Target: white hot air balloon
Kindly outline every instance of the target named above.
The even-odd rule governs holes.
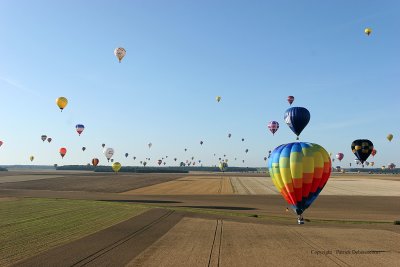
[[[114,149],[112,148],[108,148],[104,150],[104,154],[109,162],[110,158],[111,159],[114,153]]]
[[[126,50],[124,48],[120,47],[119,47],[115,49],[114,52],[115,56],[117,57],[120,63],[121,63],[121,61],[124,57],[126,54]]]

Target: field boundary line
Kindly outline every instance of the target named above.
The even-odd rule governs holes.
[[[156,224],[168,217],[173,213],[174,213],[174,210],[169,210],[164,214],[160,217],[151,222],[125,237],[124,237],[105,247],[73,264],[70,266],[84,266],[95,260],[105,254],[121,245],[125,243],[137,235],[147,230]]]

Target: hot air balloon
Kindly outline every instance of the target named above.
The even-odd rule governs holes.
[[[220,162],[219,167],[220,171],[224,172],[227,168],[228,166],[229,165],[225,162]]]
[[[294,100],[294,96],[288,96],[287,101],[288,101],[290,105],[292,104]]]
[[[66,155],[67,151],[67,149],[63,147],[59,149],[59,152],[62,158]]]
[[[47,138],[48,143],[50,143],[52,140],[52,138],[48,137],[50,138]]]
[[[41,138],[42,141],[44,142],[47,138],[47,136],[46,135],[42,135]]]
[[[387,168],[391,170],[392,170],[397,166],[393,163],[389,163],[391,164],[388,164]]]
[[[353,143],[351,145],[352,152],[356,155],[357,159],[363,164],[367,159],[371,153],[373,149],[374,149],[373,144],[370,140],[364,139],[360,139],[353,141]]]
[[[221,100],[221,96],[217,96],[216,99],[217,102],[220,102]]]
[[[384,169],[387,167],[383,166],[381,168],[382,170],[386,170]]]
[[[163,160],[158,160],[158,165],[161,165],[162,161]]]
[[[59,97],[56,99],[56,103],[59,108],[60,108],[61,112],[62,112],[65,107],[67,106],[68,102],[68,100],[64,97]]]
[[[241,138],[242,142],[246,139],[242,138],[242,140]]]
[[[242,164],[243,163],[246,161],[242,160]]]
[[[79,137],[85,128],[83,124],[77,124],[76,126],[76,130],[79,135]]]
[[[166,162],[163,162],[164,167],[166,164]]]
[[[268,127],[269,129],[273,134],[274,136],[275,132],[279,129],[279,123],[276,121],[272,121],[268,123]]]
[[[120,64],[122,60],[126,54],[126,50],[124,48],[120,47],[116,48],[114,51],[114,55],[118,58],[119,62]]]
[[[30,158],[29,158],[31,162],[34,160],[34,156],[30,156]]]
[[[126,159],[129,155],[129,153],[125,153],[125,154]]]
[[[371,153],[372,156],[374,157],[376,155],[377,151],[376,149],[373,149]]]
[[[82,151],[85,151],[86,149],[86,147],[82,147]]]
[[[177,161],[177,158],[174,158],[174,161]]]
[[[97,158],[93,158],[92,161],[92,165],[96,167],[98,165],[99,161],[99,159]]]
[[[193,160],[194,160],[194,157],[190,158]]]
[[[228,138],[231,138],[231,133],[229,133],[228,136]]]
[[[393,134],[388,134],[387,137],[387,139],[391,142],[393,138]]]
[[[288,109],[287,109],[284,116],[284,119],[286,123],[289,127],[297,136],[297,141],[299,138],[299,136],[305,127],[306,127],[310,120],[310,114],[308,110],[306,108],[302,107],[293,107]]]
[[[140,161],[140,163],[141,165],[143,161]]]
[[[0,141],[0,148],[3,144],[3,141]]]
[[[370,28],[365,28],[364,33],[368,36],[372,33],[372,29]]]
[[[203,141],[200,141],[200,145],[203,145]]]
[[[150,143],[148,144],[149,150],[152,146],[152,143]]]
[[[336,158],[340,161],[344,158],[344,154],[342,153],[338,153],[336,156]]]
[[[115,162],[112,164],[112,168],[115,173],[118,173],[122,166],[121,165],[119,162]]]
[[[147,164],[147,162],[143,162],[143,163],[144,168]]]
[[[312,203],[318,196],[329,179],[331,171],[331,163],[329,155],[323,147],[318,144],[299,142],[282,145],[274,149],[268,164],[270,175],[275,186],[287,202],[291,206],[298,216],[298,224],[304,224],[302,214]]]
[[[109,160],[111,161],[112,164],[114,161],[114,159]]]
[[[104,150],[104,154],[106,157],[109,162],[112,157],[114,153],[114,149],[112,148],[108,148]]]
[[[249,150],[247,149],[246,148],[245,153],[248,153]]]
[[[186,153],[187,149],[187,148],[185,148],[184,150]]]
[[[133,159],[136,160],[136,157],[134,155]]]
[[[264,161],[268,160],[267,159],[267,157],[264,157]]]
[[[102,148],[106,147],[105,146],[104,142],[102,145]]]

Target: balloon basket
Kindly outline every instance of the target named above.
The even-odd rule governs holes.
[[[299,225],[305,224],[304,223],[304,219],[302,215],[299,215],[297,220]]]

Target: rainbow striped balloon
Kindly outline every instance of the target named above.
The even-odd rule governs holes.
[[[269,169],[270,175],[275,186],[285,199],[292,207],[295,212],[300,215],[308,208],[317,197],[329,179],[331,171],[331,160],[326,150],[321,146],[317,144],[302,142],[296,142],[294,143],[284,144],[274,149],[269,160]]]

